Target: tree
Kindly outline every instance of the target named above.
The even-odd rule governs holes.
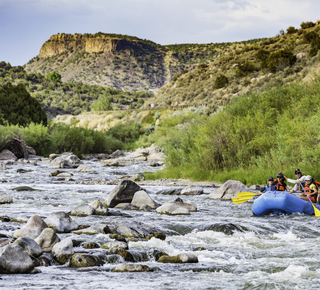
[[[296,27],[291,26],[289,27],[288,27],[286,31],[287,31],[287,34],[293,34],[297,32],[299,30],[295,28]]]
[[[61,81],[61,75],[58,73],[54,71],[53,71],[49,73],[47,73],[46,78],[47,80],[52,81],[55,83],[57,83]]]
[[[225,87],[228,83],[228,78],[224,75],[220,74],[215,80],[214,85],[213,85],[215,90],[216,89],[217,89]]]
[[[112,110],[112,107],[110,103],[109,98],[105,95],[103,95],[95,102],[91,105],[91,111],[105,111]]]
[[[10,83],[8,83],[1,88],[0,89],[0,124],[4,124],[7,120],[8,124],[26,126],[32,122],[39,124],[41,123],[46,126],[47,124],[47,117],[45,111],[41,107],[40,103],[34,98],[30,95],[23,84],[13,85]]]

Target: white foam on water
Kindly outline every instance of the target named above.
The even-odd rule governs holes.
[[[290,265],[283,271],[279,272],[270,274],[270,278],[280,280],[286,280],[290,279],[291,280],[295,280],[299,279],[305,274],[309,271],[308,267],[304,266],[296,265]]]
[[[274,235],[273,236],[281,240],[286,241],[299,241],[300,239],[297,235],[292,232],[292,230],[290,230],[286,233],[282,232],[278,233],[274,233]]]

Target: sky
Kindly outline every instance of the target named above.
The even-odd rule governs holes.
[[[54,34],[61,33],[95,33],[99,32],[108,33],[124,34],[150,40],[162,45],[188,43],[216,43],[241,41],[257,38],[272,37],[278,35],[280,31],[292,26],[300,28],[300,23],[310,21],[315,22],[320,18],[320,0],[236,0],[232,1],[224,0],[0,0],[0,61],[8,62],[14,66],[25,64],[34,57],[38,55],[42,44]]]

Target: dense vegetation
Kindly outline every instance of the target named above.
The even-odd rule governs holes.
[[[41,107],[40,103],[29,94],[24,85],[20,84],[15,86],[9,83],[0,88],[0,124],[2,125],[6,123],[16,125],[25,126],[32,122],[45,125],[47,124],[47,117],[45,111]]]
[[[250,93],[235,100],[224,110],[216,114],[206,117],[193,113],[176,115],[160,123],[157,130],[142,141],[152,143],[156,141],[166,149],[168,156],[166,162],[167,168],[162,172],[155,173],[152,177],[190,178],[192,179],[223,181],[230,179],[239,180],[247,184],[265,183],[267,177],[282,171],[287,175],[293,177],[294,168],[300,168],[306,173],[320,179],[319,165],[320,161],[320,147],[318,130],[320,125],[320,80],[319,78],[311,84],[295,84],[275,87],[261,94]]]
[[[288,27],[286,34],[283,30],[278,36],[254,42],[244,44],[236,43],[226,49],[218,58],[198,64],[193,70],[185,71],[175,75],[171,83],[161,88],[155,97],[146,102],[144,106],[145,108],[152,103],[155,107],[180,106],[207,106],[210,112],[216,111],[229,104],[230,100],[248,92],[261,93],[275,86],[289,84],[295,81],[300,81],[312,75],[314,67],[319,64],[320,58],[318,52],[320,45],[320,27],[319,23],[306,22],[301,24],[301,29],[296,29],[293,27]]]
[[[33,97],[40,102],[42,107],[49,116],[55,116],[59,114],[71,114],[75,115],[85,111],[102,111],[123,108],[134,108],[139,107],[149,98],[154,95],[149,92],[126,92],[112,88],[108,88],[95,85],[89,85],[79,82],[61,82],[61,75],[56,72],[51,72],[44,76],[39,73],[27,73],[22,66],[14,67],[3,61],[0,64],[0,87],[9,82],[13,84],[23,84],[31,95]]]

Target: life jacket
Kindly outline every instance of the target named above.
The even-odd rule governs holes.
[[[275,181],[276,190],[279,191],[285,191],[286,189],[286,184],[284,183],[278,182],[278,181],[277,179],[273,180]]]
[[[304,188],[305,192],[304,194],[305,196],[309,195],[310,200],[314,203],[316,203],[316,200],[317,196],[315,195],[310,196],[310,193],[311,195],[314,191],[310,189],[310,188],[306,183]],[[320,185],[320,182],[314,181],[312,181],[314,182],[310,184],[310,185],[314,184],[316,187],[318,189]]]
[[[277,189],[276,185],[269,185],[269,183],[266,187],[266,190],[264,191],[276,191]]]

